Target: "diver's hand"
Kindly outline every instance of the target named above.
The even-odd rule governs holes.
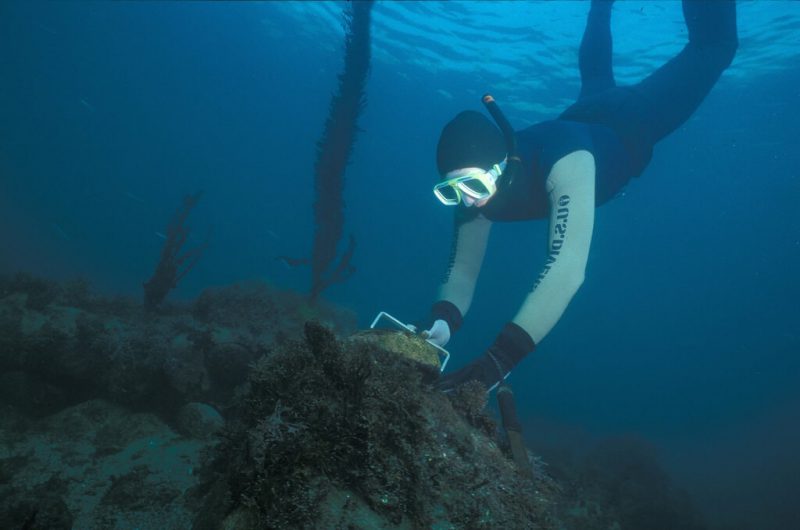
[[[494,389],[497,385],[509,375],[510,371],[506,369],[496,361],[496,357],[491,353],[491,347],[488,351],[466,366],[456,371],[442,377],[436,382],[435,387],[439,391],[447,393],[453,391],[460,386],[471,381],[477,381],[483,384],[489,392]]]
[[[535,344],[527,332],[514,323],[508,323],[498,335],[493,344],[479,357],[463,368],[441,377],[435,385],[436,389],[445,392],[450,392],[468,381],[477,380],[487,388],[487,392],[492,390],[509,375],[511,371],[529,352],[534,350]]]
[[[429,330],[424,331],[421,333],[422,337],[438,346],[443,347],[448,343],[451,335],[449,326],[445,320],[439,319],[433,322],[433,324]]]

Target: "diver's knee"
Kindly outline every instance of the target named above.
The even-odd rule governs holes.
[[[724,70],[730,66],[736,54],[738,47],[738,39],[735,37],[719,42],[709,49],[709,51],[714,57],[715,66],[721,70]]]

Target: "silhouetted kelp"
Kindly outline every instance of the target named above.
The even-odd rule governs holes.
[[[189,229],[184,225],[188,216],[201,197],[203,192],[198,192],[193,195],[187,195],[184,199],[182,206],[175,213],[168,227],[165,241],[158,264],[151,278],[143,284],[144,292],[144,306],[147,311],[153,311],[161,304],[170,290],[176,287],[178,283],[198,261],[208,244],[207,240],[199,246],[180,254],[182,248],[186,242],[189,234]],[[184,270],[179,269],[185,265]]]
[[[356,1],[350,3],[350,10],[345,16],[346,25],[345,58],[344,71],[340,74],[338,91],[332,98],[324,132],[317,146],[318,154],[315,166],[315,197],[314,208],[315,230],[311,262],[312,275],[311,300],[316,299],[319,294],[330,285],[344,281],[350,277],[355,270],[351,263],[355,247],[355,238],[350,236],[348,246],[338,264],[335,264],[338,244],[341,239],[344,225],[344,174],[355,140],[357,129],[357,119],[365,103],[364,89],[369,69],[370,57],[370,12],[373,1]]]

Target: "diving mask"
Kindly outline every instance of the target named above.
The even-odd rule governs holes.
[[[504,159],[500,164],[496,164],[488,171],[479,170],[447,179],[434,186],[433,191],[438,200],[445,205],[456,205],[460,203],[464,194],[477,201],[491,197],[497,190],[496,181],[505,169],[506,163]]]

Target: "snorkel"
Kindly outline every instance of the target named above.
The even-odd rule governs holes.
[[[506,167],[501,176],[507,177],[497,182],[499,187],[500,185],[507,186],[513,181],[513,178],[521,166],[521,160],[518,155],[516,137],[514,131],[509,122],[498,106],[493,96],[487,93],[482,97],[482,101],[493,118],[495,122],[503,134],[507,145],[507,156]]]

